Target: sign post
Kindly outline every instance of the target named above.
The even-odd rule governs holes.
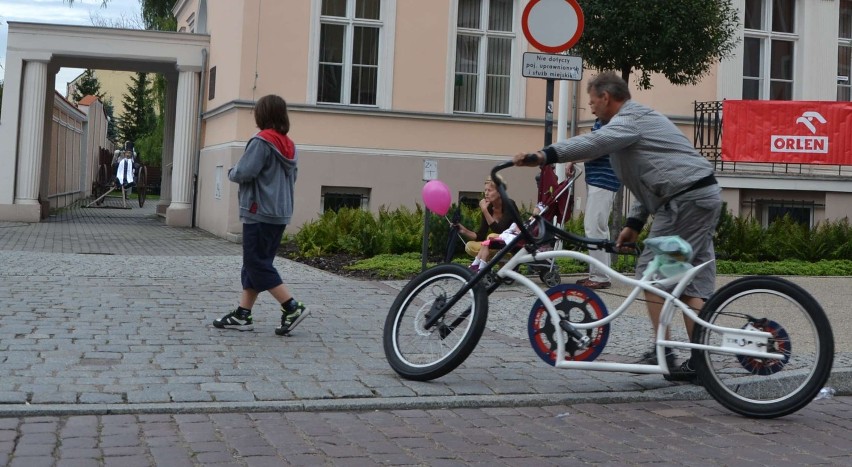
[[[579,40],[584,24],[583,12],[576,0],[531,0],[524,9],[522,17],[522,28],[525,36],[531,45],[537,49],[550,54],[558,54],[569,49]],[[546,78],[545,136],[544,140],[545,146],[552,144],[554,80],[559,79],[582,79],[582,62],[580,59],[579,74],[568,71],[573,67],[567,61],[560,65],[560,59],[553,58],[550,67],[544,65],[550,60],[541,56],[546,54],[532,54],[530,72],[535,77]],[[527,54],[524,53],[524,72],[523,76],[527,76]],[[535,64],[540,59],[544,62],[537,72]],[[562,55],[553,55],[550,57],[567,57]]]

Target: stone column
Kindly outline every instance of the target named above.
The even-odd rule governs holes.
[[[47,61],[26,61],[24,65],[22,98],[21,103],[21,115],[19,127],[19,151],[16,182],[15,204],[39,206],[35,211],[35,222],[40,218],[40,208],[38,199],[42,164],[42,158],[44,135],[45,111],[45,100],[47,80]]]
[[[182,69],[179,73],[177,91],[175,113],[175,134],[174,141],[171,202],[166,213],[166,223],[169,225],[191,227],[192,193],[192,166],[195,148],[195,131],[197,120],[197,102],[200,83],[199,73],[195,70],[187,71]]]
[[[166,90],[164,114],[164,119],[163,150],[161,164],[161,179],[160,198],[157,208],[157,213],[164,216],[171,202],[173,156],[175,136],[175,114],[178,77],[177,73],[171,73],[166,75]]]

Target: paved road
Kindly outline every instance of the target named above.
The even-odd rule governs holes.
[[[70,209],[38,224],[0,222],[0,305],[4,310],[0,345],[0,465],[262,465],[299,464],[366,465],[371,464],[460,465],[484,462],[500,464],[635,463],[665,459],[675,463],[696,464],[710,452],[722,456],[720,463],[849,463],[849,455],[837,452],[848,443],[850,349],[841,337],[848,333],[849,278],[796,278],[818,298],[831,316],[839,348],[831,384],[838,389],[838,398],[818,402],[783,420],[755,421],[732,415],[708,399],[701,387],[669,383],[654,375],[555,371],[536,359],[522,336],[530,300],[509,286],[493,296],[488,330],[471,358],[452,374],[427,384],[401,380],[388,368],[381,346],[381,328],[387,310],[402,283],[357,281],[281,259],[277,264],[297,297],[311,306],[314,314],[289,338],[276,337],[277,305],[264,295],[255,310],[255,331],[243,333],[213,329],[209,322],[233,308],[239,291],[240,247],[197,230],[167,227],[154,215],[151,202],[145,209]],[[638,306],[613,333],[609,349],[620,358],[635,358],[647,349],[646,320]],[[603,297],[608,304],[616,302],[624,291],[615,288]],[[670,453],[658,451],[671,442]]]

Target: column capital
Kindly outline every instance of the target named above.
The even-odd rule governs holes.
[[[23,55],[22,59],[26,62],[42,63],[47,64],[52,60],[52,54],[48,52],[31,52]]]
[[[182,73],[187,72],[192,72],[199,73],[203,70],[201,66],[193,65],[186,65],[178,64],[176,68],[177,68],[178,72]]]

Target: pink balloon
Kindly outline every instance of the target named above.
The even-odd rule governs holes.
[[[445,183],[439,180],[431,180],[425,184],[422,190],[422,198],[427,208],[431,211],[442,216],[448,212],[451,204],[451,197],[449,188]]]

